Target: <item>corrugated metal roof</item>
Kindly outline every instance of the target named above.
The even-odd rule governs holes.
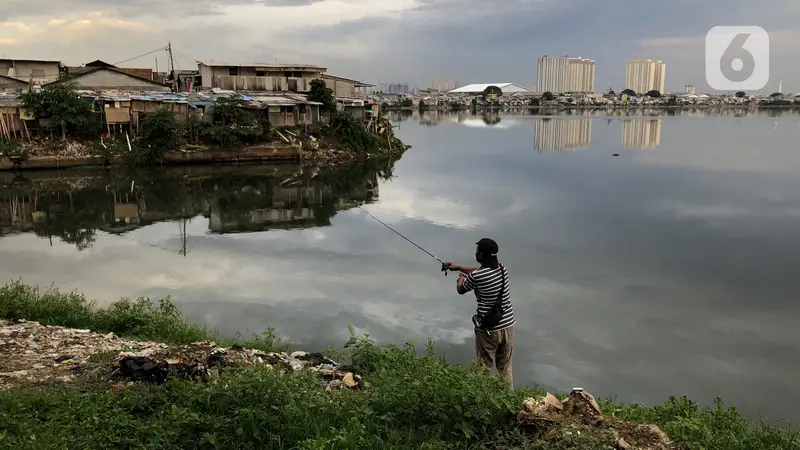
[[[514,83],[492,83],[472,84],[449,91],[446,93],[479,93],[485,91],[490,86],[495,86],[499,88],[504,92],[512,93],[513,92],[520,92],[531,91],[529,89]]]
[[[304,64],[291,64],[277,63],[255,62],[229,61],[209,60],[198,60],[195,62],[211,67],[254,67],[277,68],[275,69],[284,68],[302,68],[319,70],[323,72],[327,70],[326,68],[320,66]]]

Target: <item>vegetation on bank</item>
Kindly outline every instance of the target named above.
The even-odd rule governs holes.
[[[480,368],[454,366],[441,361],[430,343],[425,354],[417,354],[414,345],[379,347],[368,339],[353,336],[343,351],[334,354],[364,375],[368,383],[367,391],[324,391],[317,377],[309,373],[283,374],[279,371],[259,368],[223,374],[218,382],[206,384],[174,381],[162,386],[140,385],[114,393],[107,385],[54,385],[42,388],[19,388],[0,392],[0,448],[29,449],[58,448],[97,448],[203,449],[224,448],[325,449],[595,449],[610,448],[606,431],[525,435],[514,426],[514,417],[524,398],[543,394],[525,389],[509,391],[501,380],[484,376]],[[122,301],[100,310],[79,294],[40,290],[15,281],[0,289],[0,318],[32,320],[166,342],[177,343],[219,338],[212,331],[187,323],[168,300],[154,305],[145,299]],[[772,449],[798,449],[800,439],[795,431],[748,423],[734,408],[726,408],[720,403],[702,409],[686,398],[673,398],[659,406],[623,406],[608,400],[600,403],[605,413],[632,421],[654,423],[664,429],[672,439],[687,448],[731,450]],[[272,351],[278,344],[270,333],[267,338],[239,344]]]
[[[22,161],[32,156],[63,156],[65,146],[74,142],[80,143],[75,149],[65,152],[71,156],[79,155],[101,157],[108,163],[119,160],[130,165],[152,165],[162,162],[166,152],[177,150],[232,149],[273,142],[284,142],[287,137],[271,127],[267,110],[249,108],[241,96],[217,97],[211,108],[212,120],[200,120],[193,116],[182,122],[166,105],[142,116],[137,135],[127,137],[123,134],[107,137],[103,111],[94,111],[91,101],[79,97],[76,85],[66,82],[47,86],[39,91],[31,91],[22,96],[23,108],[34,113],[39,122],[39,128],[30,132],[37,139],[15,140],[0,137],[0,155]],[[283,128],[291,136],[311,134],[330,142],[324,142],[326,148],[340,147],[356,156],[366,154],[376,153],[389,147],[390,143],[371,132],[364,122],[337,110],[331,90],[320,80],[315,80],[308,98],[323,103],[322,109],[330,115],[330,125],[316,125],[308,129],[303,125]],[[393,150],[398,151],[402,148],[396,144]]]

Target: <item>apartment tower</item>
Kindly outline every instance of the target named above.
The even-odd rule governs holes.
[[[638,94],[643,94],[653,90],[664,93],[666,64],[662,60],[640,59],[632,59],[627,62],[626,81],[625,88],[634,90]]]
[[[565,56],[555,57],[544,56],[539,58],[538,65],[537,90],[543,92],[563,93],[568,92],[594,92],[595,84],[595,60]]]

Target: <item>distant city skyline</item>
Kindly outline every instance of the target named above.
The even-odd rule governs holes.
[[[435,90],[439,92],[447,92],[455,89],[461,86],[458,81],[444,78],[434,78],[431,82],[431,89]]]

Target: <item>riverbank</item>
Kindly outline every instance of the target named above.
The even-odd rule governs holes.
[[[205,381],[188,378],[163,383],[119,381],[120,349],[97,342],[114,342],[127,347],[138,341],[164,343],[163,349],[190,349],[192,343],[214,341],[214,346],[258,358],[288,350],[272,331],[252,339],[222,340],[211,331],[186,322],[169,301],[123,300],[101,310],[78,294],[39,290],[21,283],[11,283],[0,289],[0,317],[11,320],[1,325],[0,364],[17,364],[13,369],[18,373],[20,360],[39,361],[35,371],[61,370],[66,361],[77,359],[68,381],[63,374],[43,380],[23,380],[0,391],[0,448],[28,449],[51,448],[210,448],[403,449],[414,448],[437,449],[462,448],[487,449],[533,448],[552,449],[644,448],[791,449],[800,445],[797,432],[749,423],[734,410],[718,405],[701,409],[687,398],[671,399],[660,406],[620,405],[608,400],[594,403],[589,395],[575,394],[563,402],[538,390],[507,390],[501,380],[484,376],[477,368],[448,365],[436,356],[431,345],[426,355],[418,355],[413,347],[379,347],[367,339],[353,336],[344,349],[326,351],[326,357],[336,361],[345,389],[333,388],[319,370],[274,370],[283,363],[236,365],[215,374]],[[56,334],[66,336],[58,339],[79,355],[62,355],[53,338]],[[167,359],[185,358],[172,364],[190,363],[191,354],[163,352]],[[74,329],[48,328],[21,319]],[[45,364],[36,355],[53,359]],[[103,349],[87,356],[93,347]],[[154,345],[140,344],[145,350]]]
[[[38,170],[89,167],[266,163],[290,163],[318,166],[327,166],[347,163],[361,159],[386,158],[396,159],[411,147],[394,136],[391,120],[378,116],[368,119],[358,119],[342,111],[333,114],[330,124],[273,128],[267,122],[256,124],[258,134],[244,126],[207,125],[203,128],[195,122],[182,126],[169,111],[158,111],[146,117],[145,131],[138,135],[118,134],[114,136],[102,135],[99,140],[78,139],[42,134],[36,136],[9,140],[0,136],[0,171]]]

